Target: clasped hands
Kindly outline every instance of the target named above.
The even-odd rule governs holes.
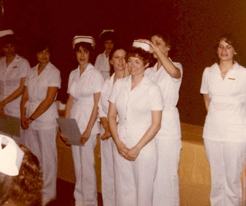
[[[116,143],[117,148],[120,155],[126,159],[130,161],[135,161],[138,156],[140,152],[140,150],[136,145],[130,149],[121,141],[117,142],[119,143]]]
[[[21,126],[24,130],[29,128],[29,124],[31,124],[33,120],[29,118],[23,117],[21,119]]]

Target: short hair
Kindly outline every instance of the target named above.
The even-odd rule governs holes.
[[[83,47],[83,48],[91,53],[94,49],[93,48],[91,44],[91,43],[84,42],[80,42],[76,44],[75,45],[74,49],[76,52],[79,51],[79,47]]]
[[[215,58],[216,56],[215,60],[218,64],[219,62],[219,60],[217,52],[219,45],[219,44],[221,40],[225,40],[225,42],[232,46],[237,53],[237,55],[234,55],[234,61],[235,59],[238,63],[240,61],[238,53],[241,52],[238,50],[240,50],[238,42],[236,38],[233,34],[227,33],[226,34],[222,34],[217,40],[217,42],[215,50]]]
[[[44,38],[42,39],[41,39],[37,41],[34,50],[35,48],[35,52],[36,54],[48,48],[51,54],[52,50],[52,48],[51,44],[49,40],[45,38]]]
[[[104,32],[100,37],[100,41],[102,45],[103,44],[107,41],[110,40],[114,42],[115,43],[116,38],[115,37],[115,33],[111,31],[106,31],[108,32]]]
[[[152,38],[150,37],[156,36],[160,38],[164,41],[167,46],[171,47],[172,41],[170,34],[169,30],[168,32],[167,29],[159,28],[152,28],[151,30],[150,28],[149,35],[150,40]]]
[[[141,48],[137,47],[132,47],[128,50],[127,55],[127,60],[131,57],[137,57],[141,59],[143,61],[144,65],[148,64],[149,63],[151,58],[151,54],[150,53],[146,51]]]
[[[26,147],[22,145],[19,145],[20,149],[24,152],[22,163],[19,172],[18,176],[9,176],[0,172],[0,205],[3,205],[7,201],[11,201],[17,205],[34,206],[42,206],[42,188],[43,184],[42,175],[40,172],[39,162],[36,156]]]
[[[1,47],[5,46],[7,44],[11,44],[17,46],[17,44],[18,40],[16,39],[15,35],[7,35],[0,38],[0,43]]]

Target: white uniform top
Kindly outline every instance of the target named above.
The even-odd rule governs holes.
[[[37,65],[31,69],[29,71],[26,78],[25,85],[26,87],[27,85],[28,96],[28,100],[25,106],[26,108],[26,116],[28,117],[33,114],[33,113],[39,105],[46,97],[48,89],[48,87],[56,87],[60,88],[61,86],[61,81],[60,72],[53,64],[49,62],[43,71],[38,75],[38,65]],[[29,128],[35,130],[51,129],[57,126],[56,119],[58,116],[57,106],[55,102],[53,102],[51,106],[41,115],[30,124]]]
[[[104,52],[98,55],[95,62],[95,67],[100,70],[102,75],[103,75],[104,80],[106,80],[110,75],[110,70],[109,57],[106,57],[106,51],[104,51]]]
[[[200,92],[203,94],[209,94],[210,102],[209,110],[206,119],[204,127],[203,137],[209,139],[217,141],[231,141],[235,142],[242,141],[246,141],[246,69],[237,63],[236,62],[228,72],[223,81],[221,74],[219,67],[216,62],[213,66],[205,68],[203,75],[201,88]]]
[[[14,59],[8,66],[7,68],[6,63],[6,57],[2,57],[0,60],[0,101],[4,100],[6,98],[16,90],[20,85],[20,79],[26,77],[27,73],[30,68],[30,66],[27,60],[23,58],[18,55],[16,55]],[[8,115],[14,116],[20,118],[20,108],[21,94],[20,96],[6,105],[4,109],[4,112]]]
[[[162,126],[160,130],[156,136],[157,139],[166,139],[170,138],[174,139],[181,138],[181,133],[179,115],[178,111],[176,107],[179,97],[179,91],[182,79],[183,71],[182,66],[181,64],[177,62],[173,62],[174,66],[180,69],[181,74],[181,78],[179,79],[172,78],[162,66],[157,71],[157,64],[156,62],[155,66],[146,70],[145,73],[150,79],[152,81],[157,84],[160,88],[162,93],[163,98],[163,102],[164,108],[162,116]]]
[[[94,94],[100,92],[101,92],[102,87],[104,80],[101,74],[93,65],[89,63],[84,71],[80,77],[80,71],[79,67],[71,72],[69,78],[68,89],[68,93],[72,96],[74,100],[70,115],[70,118],[74,118],[77,122],[81,133],[82,134],[85,130],[89,121],[94,104]],[[96,121],[93,127],[91,134],[95,134],[99,133],[99,123]]]
[[[144,76],[141,82],[131,91],[131,75],[123,79],[118,79],[115,83],[111,94],[109,98],[109,101],[115,104],[118,113],[119,123],[117,127],[120,140],[125,143],[127,147],[131,148],[136,145],[145,133],[152,123],[152,118],[151,111],[157,111],[163,109],[163,104],[161,92],[159,87],[150,81],[148,77]]]
[[[104,117],[106,117],[107,119],[108,114],[109,102],[108,100],[112,90],[114,84],[114,80],[115,72],[111,77],[107,78],[103,84],[100,98],[99,105],[99,118]]]

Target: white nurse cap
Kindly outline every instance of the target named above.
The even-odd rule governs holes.
[[[95,41],[93,37],[91,36],[76,36],[73,38],[72,45],[74,50],[76,44],[81,42],[90,43],[93,48],[95,47]]]
[[[104,30],[100,33],[99,37],[100,39],[102,35],[107,32],[114,32],[114,30],[112,29],[108,29]]]
[[[4,30],[0,31],[0,38],[8,35],[14,35],[14,32],[10,29],[6,30]]]
[[[24,153],[19,147],[13,139],[9,137],[4,135],[0,135],[0,172],[10,176],[16,176],[20,173],[19,172],[24,154]]]
[[[149,52],[150,52],[150,45],[149,44],[138,40],[134,40],[133,45],[131,46],[141,48],[146,51]]]

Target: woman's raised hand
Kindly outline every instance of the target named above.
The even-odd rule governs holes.
[[[149,40],[145,39],[138,39],[138,41],[146,43],[150,45],[150,53],[156,53],[160,52],[160,49],[154,44]]]

